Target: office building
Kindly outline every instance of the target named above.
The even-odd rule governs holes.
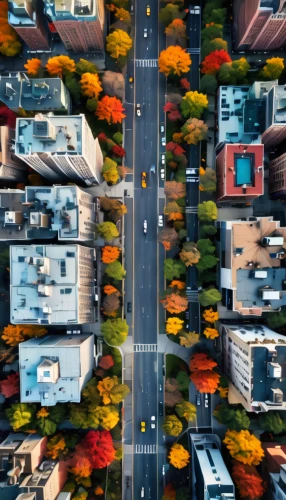
[[[54,500],[58,498],[58,495],[63,487],[67,479],[67,467],[64,461],[44,460],[39,466],[31,475],[25,477],[21,483],[19,490],[22,492],[17,496],[16,500]]]
[[[25,42],[29,49],[36,51],[49,51],[50,45],[48,37],[47,22],[43,13],[43,5],[42,0],[27,0],[24,2],[21,0],[8,0],[8,4],[9,8],[8,13],[8,22],[15,30],[21,39]]]
[[[53,406],[58,403],[63,403],[72,402],[79,403],[81,400],[81,392],[92,376],[92,372],[94,365],[94,335],[85,335],[61,336],[51,335],[43,338],[33,338],[25,342],[19,343],[20,383],[20,397],[22,403],[41,403],[42,406]]]
[[[274,441],[275,442],[266,442],[262,443],[265,455],[265,457],[262,463],[262,476],[267,485],[265,494],[265,498],[271,500],[273,499],[286,500],[286,445],[278,443]]]
[[[16,156],[25,162],[42,176],[55,183],[72,182],[90,185],[99,183],[101,168],[103,164],[103,158],[98,139],[94,139],[92,132],[84,115],[66,116],[55,116],[51,114],[47,115],[38,114],[35,118],[17,118],[16,129],[16,137],[15,152]]]
[[[69,325],[91,323],[95,321],[94,287],[94,249],[76,245],[31,245],[29,246],[10,246],[10,283],[11,323],[16,324]]]
[[[265,95],[266,105],[265,126],[265,130],[262,135],[262,141],[267,149],[272,148],[286,139],[286,86],[282,85],[274,85]]]
[[[236,43],[236,47],[242,50],[251,50],[255,51],[259,50],[268,51],[274,50],[284,46],[286,39],[286,4],[285,0],[234,0],[234,22]]]
[[[17,72],[4,75],[0,75],[0,100],[13,111],[18,112],[22,109],[27,111],[46,112],[57,111],[65,114],[69,114],[71,109],[71,102],[69,93],[61,78],[57,77],[53,78],[29,78],[25,72]]]
[[[204,500],[216,499],[219,500],[235,500],[235,487],[222,457],[220,449],[221,445],[219,437],[214,434],[190,434],[192,447],[191,453],[192,459],[192,473],[193,489],[197,499]]]
[[[282,153],[276,158],[270,161],[269,162],[269,192],[273,197],[278,198],[285,198],[286,194],[286,153]]]
[[[238,312],[243,315],[261,316],[263,312],[280,311],[281,306],[286,305],[286,269],[284,265],[284,260],[286,245],[286,228],[281,228],[279,221],[273,221],[273,217],[251,217],[246,221],[216,221],[218,232],[218,238],[217,248],[220,265],[219,282],[219,288],[222,294],[222,303],[229,310]]]
[[[219,153],[216,158],[217,194],[217,202],[228,201],[233,201],[239,203],[249,202],[264,193],[264,184],[263,180],[264,176],[264,146],[261,144],[225,144]]]
[[[60,37],[66,48],[75,52],[104,51],[104,38],[103,34],[105,14],[104,5],[104,0],[44,0],[45,8],[45,13],[48,19],[53,25]]]
[[[15,131],[11,128],[7,126],[1,126],[0,129],[0,181],[6,181],[21,182],[25,181],[26,177],[27,166],[22,162],[19,158],[15,157],[14,151],[15,147]]]
[[[84,242],[90,240],[94,240],[94,236],[96,224],[96,204],[92,195],[85,192],[75,185],[61,186],[44,187],[26,186],[24,191],[16,189],[0,189],[0,240],[16,240],[49,239],[57,237],[60,242],[72,240],[73,241]]]
[[[224,324],[222,327],[222,346],[224,371],[229,380],[229,392],[228,397],[231,404],[241,403],[247,411],[264,412],[272,410],[286,410],[286,381],[283,374],[286,351],[286,338],[269,329],[264,325],[251,324],[233,325]]]

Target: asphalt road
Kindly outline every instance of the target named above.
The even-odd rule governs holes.
[[[134,89],[135,100],[133,157],[134,173],[134,265],[133,282],[134,296],[133,302],[134,320],[133,396],[133,498],[139,499],[144,487],[144,498],[158,499],[157,482],[158,391],[157,370],[157,330],[158,326],[157,309],[158,294],[157,279],[158,246],[157,242],[158,224],[158,154],[159,132],[158,105],[158,70],[157,66],[158,52],[158,3],[154,0],[136,2],[135,12]],[[147,189],[141,188],[141,174],[144,170],[147,174]],[[141,105],[141,116],[136,115],[136,103]],[[155,429],[151,429],[151,416],[155,416]],[[147,220],[147,235],[143,231],[143,221]],[[141,421],[146,423],[146,432],[141,432]],[[146,11],[147,4],[151,9],[151,16],[147,18]],[[150,173],[151,164],[156,166],[156,173]],[[144,38],[144,29],[147,29],[147,38]]]

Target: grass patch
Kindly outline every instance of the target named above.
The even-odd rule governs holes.
[[[180,358],[175,355],[171,354],[167,354],[166,357],[166,377],[176,377],[177,374],[180,370],[180,365],[182,361]]]

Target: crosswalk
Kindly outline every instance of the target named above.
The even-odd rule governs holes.
[[[157,446],[155,445],[140,445],[136,444],[135,447],[134,453],[137,454],[156,454],[157,452]]]
[[[188,299],[189,302],[198,302],[198,291],[196,290],[192,290],[188,289],[188,286],[186,290],[186,295]]]
[[[134,344],[134,352],[156,352],[157,350],[157,344]]]
[[[196,206],[186,206],[185,208],[185,212],[188,213],[198,213],[198,207]]]
[[[157,59],[136,59],[136,67],[157,67],[158,61]]]

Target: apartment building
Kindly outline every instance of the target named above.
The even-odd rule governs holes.
[[[26,177],[27,166],[22,162],[19,158],[15,157],[14,151],[15,131],[11,128],[7,126],[1,126],[0,129],[0,181],[8,181],[21,182],[25,181]]]
[[[282,306],[286,304],[286,270],[284,263],[286,248],[286,228],[280,228],[280,221],[273,221],[273,217],[251,217],[246,221],[216,221],[217,231],[217,249],[220,260],[219,287],[222,294],[222,304],[229,310],[238,312],[242,315],[260,316],[265,312],[279,311]]]
[[[286,153],[282,153],[274,159],[269,162],[269,192],[272,196],[276,198],[281,198],[279,197],[285,198],[286,192]]]
[[[217,202],[232,201],[239,203],[243,203],[251,201],[264,193],[264,146],[261,144],[225,144],[219,153],[216,158],[217,192]]]
[[[262,443],[265,455],[262,465],[263,471],[262,475],[267,484],[267,488],[265,494],[265,498],[270,500],[274,499],[281,500],[286,500],[286,445],[278,443],[274,441],[275,442],[268,442]]]
[[[233,6],[234,10],[234,24],[236,36],[236,47],[242,50],[261,50],[268,51],[283,47],[286,42],[286,0],[234,0]]]
[[[55,500],[66,482],[67,476],[67,467],[63,461],[59,462],[50,460],[46,460],[40,464],[40,466],[30,475],[24,478],[20,485],[20,494],[15,500]]]
[[[0,240],[14,240],[49,239],[57,237],[60,242],[72,240],[73,241],[83,242],[94,239],[94,235],[96,224],[96,204],[92,195],[85,192],[75,185],[61,186],[44,187],[26,186],[25,191],[16,189],[0,189]]]
[[[13,111],[18,112],[22,109],[27,111],[46,112],[57,111],[62,113],[69,114],[71,109],[71,101],[69,92],[61,78],[57,77],[53,78],[31,78],[24,72],[15,72],[2,75],[0,73],[0,100]]]
[[[49,20],[54,26],[66,48],[75,52],[104,51],[104,38],[103,34],[105,17],[104,0],[44,0],[45,9],[45,13]]]
[[[8,22],[15,30],[21,39],[25,42],[29,49],[36,51],[48,51],[50,47],[50,44],[48,36],[47,21],[43,12],[43,5],[42,0],[27,0],[24,2],[21,0],[8,0],[8,4],[9,8],[8,13]]]
[[[25,162],[38,173],[53,183],[72,182],[90,185],[99,183],[101,168],[103,164],[103,158],[98,139],[94,139],[92,132],[83,114],[72,116],[55,116],[51,114],[45,115],[39,114],[32,118],[17,118],[16,129],[16,137],[15,152],[16,156]]]
[[[42,338],[33,338],[19,345],[20,383],[20,397],[22,403],[41,403],[42,406],[53,406],[58,403],[63,403],[72,402],[79,403],[81,400],[81,392],[92,376],[92,372],[94,365],[94,335],[80,335],[72,336],[60,336],[52,335]]]
[[[219,500],[235,500],[235,488],[232,480],[222,457],[220,449],[221,445],[219,437],[214,434],[190,434],[192,448],[191,452],[192,460],[192,473],[193,489],[197,499],[204,500],[216,499]]]
[[[231,404],[242,404],[247,411],[264,412],[272,410],[286,410],[286,382],[283,374],[286,351],[286,341],[285,337],[276,333],[264,325],[248,325],[244,324],[240,325],[229,325],[225,324],[221,326],[222,332],[222,342],[223,364],[224,371],[229,380],[229,392],[228,399]]]
[[[10,301],[11,307],[10,314],[12,324],[70,325],[90,323],[95,322],[94,283],[94,249],[76,245],[43,245],[15,246],[11,245],[10,250]]]
[[[286,86],[282,85],[274,85],[267,93],[265,96],[266,103],[265,130],[262,135],[262,141],[267,149],[272,148],[286,139]]]

